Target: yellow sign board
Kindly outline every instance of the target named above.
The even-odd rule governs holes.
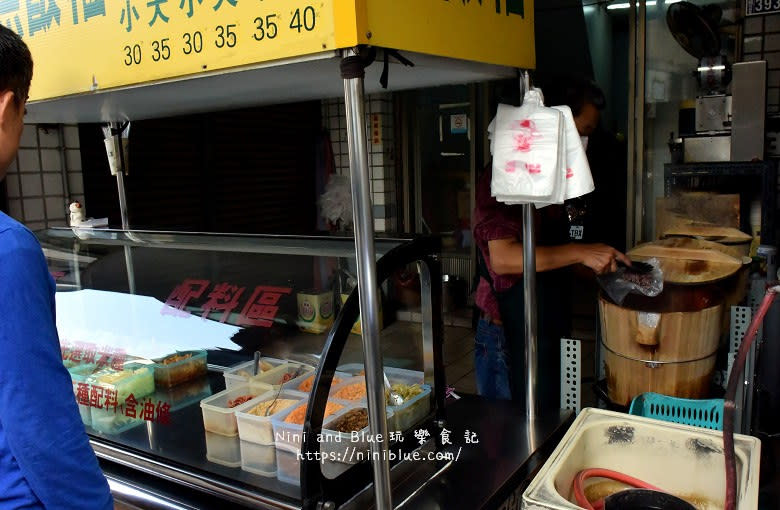
[[[0,22],[20,33],[33,52],[35,71],[30,100],[44,99],[162,80],[335,49],[333,7],[330,1],[316,0],[1,0],[0,5]],[[19,9],[1,8],[12,3]]]
[[[31,48],[36,66],[31,95],[33,101],[156,82],[367,44],[400,50],[509,66],[534,68],[533,0],[0,0],[0,22],[19,33]]]
[[[535,68],[534,17],[534,0],[367,0],[366,27],[358,33],[362,43],[383,47],[487,63],[528,69]]]

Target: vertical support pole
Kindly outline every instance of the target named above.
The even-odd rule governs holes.
[[[523,218],[523,275],[524,297],[525,335],[525,370],[526,382],[525,386],[526,396],[526,416],[528,421],[532,422],[536,419],[538,367],[537,336],[536,276],[535,247],[536,247],[534,213],[536,207],[532,204],[524,204],[522,208]],[[520,104],[522,104],[526,92],[530,90],[530,80],[527,70],[520,75]]]
[[[345,50],[341,70],[344,83],[352,197],[355,232],[355,245],[358,275],[359,300],[361,316],[370,431],[374,438],[381,437],[382,441],[373,441],[370,446],[372,458],[376,509],[388,510],[393,508],[388,458],[384,454],[388,449],[385,396],[383,381],[383,366],[380,345],[378,303],[379,299],[375,255],[373,214],[370,189],[366,125],[364,107],[364,73],[362,63],[356,49]]]
[[[120,128],[120,124],[116,122],[111,122],[104,129],[105,140],[104,140],[111,173],[116,176],[122,229],[125,231],[129,230],[129,224],[126,194],[124,183],[124,171],[121,154],[122,149],[121,134],[118,132]],[[132,256],[132,248],[129,246],[125,246],[124,251],[128,280],[128,288],[130,294],[136,294],[136,288],[134,274],[134,266]]]
[[[537,374],[537,341],[536,271],[535,252],[535,233],[534,214],[535,206],[531,204],[523,204],[523,273],[525,316],[525,356],[526,394],[526,417],[530,423],[536,419]]]

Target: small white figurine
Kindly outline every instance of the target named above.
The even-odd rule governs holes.
[[[79,226],[85,219],[85,214],[84,209],[78,201],[75,201],[69,205],[70,217],[70,226],[72,227]]]

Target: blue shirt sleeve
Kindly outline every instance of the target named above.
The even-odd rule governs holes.
[[[100,469],[80,419],[69,375],[62,363],[54,316],[53,285],[40,246],[30,232],[21,227],[0,231],[0,422],[10,449],[31,489],[47,509],[113,509],[113,502],[107,482]]]

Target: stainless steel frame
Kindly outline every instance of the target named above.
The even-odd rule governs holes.
[[[344,78],[344,86],[354,223],[355,227],[355,246],[364,354],[370,431],[373,436],[382,440],[370,442],[372,458],[376,506],[382,510],[392,508],[392,490],[388,459],[381,453],[388,450],[388,441],[385,398],[382,374],[383,366],[380,344],[376,264],[374,241],[374,223],[370,187],[364,100],[363,76],[355,78]],[[360,54],[355,50],[348,50],[343,53],[346,58]]]

